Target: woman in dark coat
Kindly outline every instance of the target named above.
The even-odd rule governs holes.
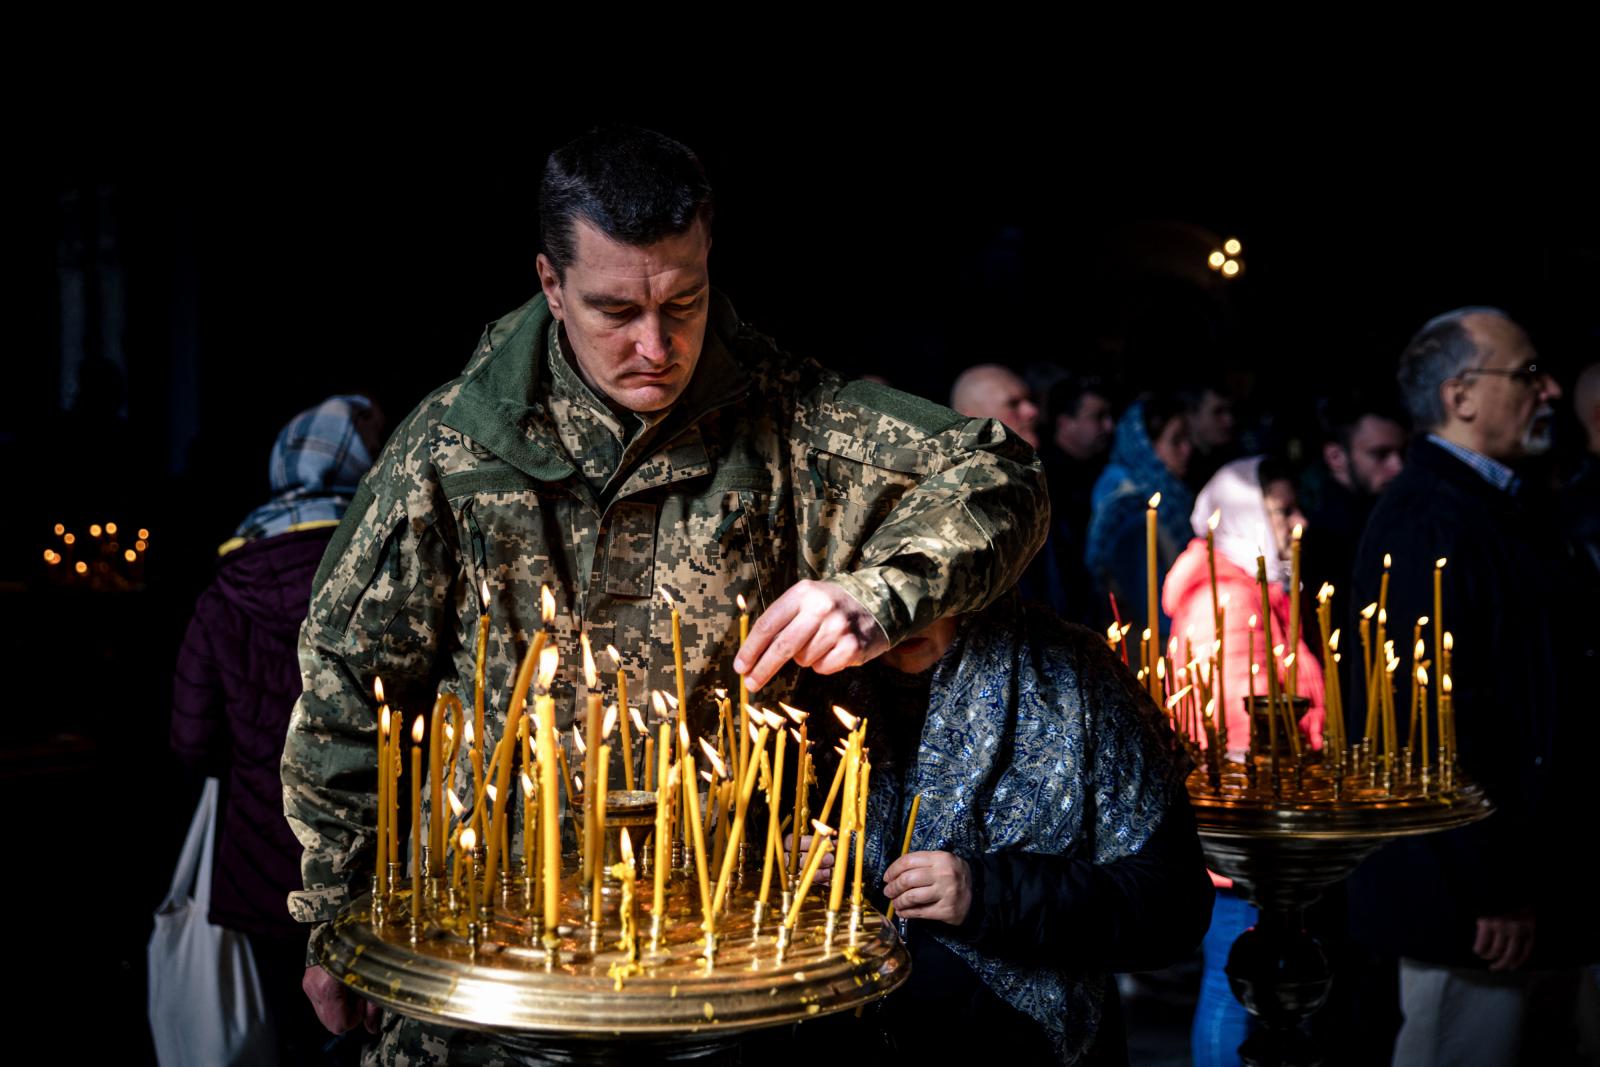
[[[177,660],[170,741],[174,751],[190,770],[222,780],[209,921],[247,935],[288,1063],[313,1055],[325,1037],[300,989],[308,929],[289,918],[286,895],[300,886],[300,847],[284,817],[279,768],[290,712],[302,689],[295,639],[308,607],[313,577],[325,548],[381,440],[381,414],[365,396],[339,396],[301,413],[278,434],[270,458],[271,500],[244,519],[233,538],[220,547],[216,577],[199,598]]]

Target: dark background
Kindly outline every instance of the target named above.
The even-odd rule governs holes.
[[[537,175],[547,150],[601,118],[660,127],[700,151],[720,197],[711,270],[744,317],[794,351],[944,401],[953,374],[972,362],[1054,360],[1103,372],[1129,392],[1203,369],[1227,374],[1247,424],[1303,425],[1319,389],[1389,379],[1404,339],[1429,315],[1466,303],[1496,303],[1530,328],[1543,360],[1568,373],[1595,357],[1600,254],[1593,167],[1556,161],[1563,140],[1491,120],[1491,135],[1449,134],[1394,114],[1382,133],[1333,106],[1310,116],[1252,122],[1177,95],[1166,110],[1087,119],[996,104],[908,119],[914,101],[826,103],[781,114],[685,113],[647,106],[545,120],[533,109],[493,129],[434,110],[402,115],[363,95],[257,103],[221,119],[203,106],[198,85],[190,102],[59,117],[6,179],[7,376],[0,398],[0,455],[15,489],[0,521],[0,584],[13,725],[0,758],[0,790],[15,868],[52,872],[53,887],[13,876],[4,899],[8,915],[41,914],[23,930],[20,957],[40,961],[36,1008],[41,1027],[74,1024],[86,998],[110,1004],[137,1057],[143,1026],[143,946],[198,788],[166,753],[167,704],[175,645],[219,543],[266,493],[265,460],[274,433],[292,414],[336,391],[373,391],[396,418],[463,366],[483,325],[535,293]],[[152,529],[148,583],[141,591],[101,595],[52,586],[40,557],[53,524],[110,520]],[[62,381],[67,349],[120,362],[127,392],[114,417],[71,414],[75,383]],[[1244,275],[1228,283],[1204,267],[1205,254],[1230,235],[1243,240]]]

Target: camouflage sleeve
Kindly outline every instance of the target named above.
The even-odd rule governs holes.
[[[304,890],[289,894],[289,911],[301,923],[331,920],[359,883],[371,875],[375,858],[377,718],[371,683],[381,676],[389,704],[413,715],[430,705],[441,637],[454,632],[450,594],[457,571],[453,527],[429,456],[430,419],[425,405],[401,427],[362,483],[324,557],[314,581],[310,611],[300,633],[299,654],[304,690],[292,713],[281,768],[286,819],[303,846],[302,869]]]
[[[944,407],[882,386],[856,381],[807,411],[800,421],[807,438],[797,478],[803,500],[801,556],[815,577],[827,577],[869,609],[894,644],[942,616],[983,608],[1013,585],[1044,539],[1049,523],[1049,504],[1041,464],[1032,449],[993,420],[967,419]]]

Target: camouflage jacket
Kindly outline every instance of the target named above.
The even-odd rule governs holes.
[[[400,426],[359,490],[320,567],[299,648],[305,690],[293,713],[282,764],[286,816],[303,845],[304,891],[290,895],[290,911],[302,922],[329,920],[374,863],[376,734],[372,680],[381,675],[389,702],[410,718],[430,710],[437,688],[453,690],[471,709],[479,611],[489,612],[487,724],[491,745],[503,725],[513,674],[539,621],[539,585],[549,584],[560,604],[551,635],[563,658],[555,689],[561,726],[569,722],[582,684],[577,637],[586,628],[598,652],[613,643],[624,656],[632,705],[642,704],[649,689],[674,690],[670,610],[657,591],[665,588],[679,604],[692,726],[715,723],[709,689],[738,685],[730,664],[738,644],[737,594],[745,595],[753,619],[797,579],[835,581],[872,612],[893,643],[944,615],[983,607],[1013,583],[1045,535],[1049,507],[1037,457],[995,421],[966,419],[941,406],[869,382],[849,382],[812,362],[786,354],[739,322],[727,302],[716,298],[699,365],[685,393],[664,416],[642,419],[630,435],[563,358],[543,296],[489,326],[464,374],[432,393]],[[765,704],[793,686],[792,664],[761,693]],[[607,702],[616,675],[601,656]],[[455,788],[470,797],[461,759]],[[489,604],[480,604],[480,579],[489,583]]]

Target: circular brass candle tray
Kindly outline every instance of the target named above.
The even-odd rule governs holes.
[[[1225,761],[1215,767],[1199,766],[1190,776],[1187,788],[1209,867],[1234,880],[1260,912],[1258,923],[1235,940],[1226,968],[1232,991],[1262,1025],[1238,1050],[1245,1064],[1315,1064],[1322,1060],[1300,1025],[1327,1001],[1333,975],[1319,943],[1305,931],[1304,912],[1330,886],[1349,876],[1364,858],[1391,839],[1454,829],[1486,817],[1494,808],[1482,790],[1452,768],[1443,781],[1425,779],[1417,767],[1380,777],[1372,763],[1353,773],[1308,751],[1303,761],[1279,754],[1276,780],[1271,756],[1255,755],[1253,764]]]
[[[825,934],[826,887],[815,887],[807,897],[781,961],[776,943],[781,916],[776,872],[766,919],[757,933],[752,919],[760,871],[746,870],[717,921],[715,962],[707,963],[697,885],[679,870],[668,882],[659,947],[651,949],[651,877],[637,878],[637,963],[630,965],[621,944],[621,883],[606,882],[600,926],[588,925],[588,896],[570,862],[563,874],[559,943],[552,958],[537,924],[529,919],[520,872],[503,891],[491,921],[482,926],[474,949],[467,907],[429,909],[413,942],[409,883],[389,897],[382,926],[374,926],[371,895],[354,900],[321,933],[315,947],[322,965],[357,992],[389,1009],[430,1023],[485,1031],[510,1048],[555,1059],[592,1058],[603,1046],[623,1043],[665,1058],[691,1058],[725,1048],[738,1033],[857,1007],[893,991],[909,974],[909,956],[892,927],[868,907],[855,925],[844,908],[830,945]]]

